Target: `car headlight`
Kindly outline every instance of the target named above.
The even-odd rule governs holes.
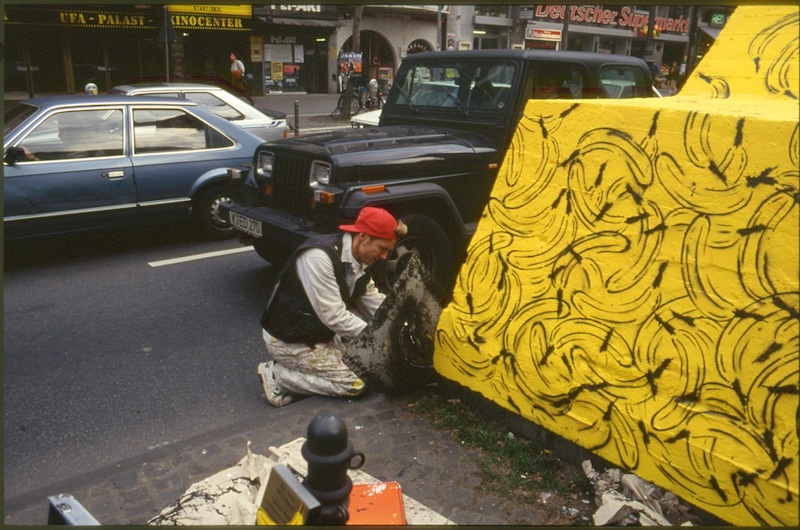
[[[272,174],[273,168],[274,158],[274,154],[270,152],[261,152],[258,156],[257,164],[256,169],[258,176],[266,178],[270,178]]]
[[[310,177],[310,182],[311,186],[318,185],[328,186],[330,184],[331,168],[330,164],[326,163],[327,162],[314,161],[311,166]]]

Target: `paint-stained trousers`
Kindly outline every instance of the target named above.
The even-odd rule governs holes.
[[[277,382],[284,391],[299,394],[313,394],[333,396],[352,396],[360,394],[364,388],[364,382],[346,366],[342,359],[343,345],[338,334],[331,342],[315,344],[313,348],[304,344],[286,343],[279,340],[262,330],[269,359],[275,361],[274,374]]]

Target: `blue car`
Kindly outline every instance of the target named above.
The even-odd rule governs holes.
[[[201,233],[211,240],[234,236],[231,226],[218,216],[219,204],[233,198],[227,171],[247,170],[262,139],[192,102],[171,98],[78,95],[35,98],[7,106],[4,118],[4,239],[10,239],[113,227],[147,221],[165,221],[176,216],[193,216]]]

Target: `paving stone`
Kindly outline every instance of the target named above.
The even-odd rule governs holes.
[[[535,517],[545,510],[535,504],[526,506],[505,501],[501,496],[485,493],[476,459],[481,452],[461,445],[452,432],[441,430],[409,411],[408,400],[374,394],[363,399],[349,401],[317,397],[301,400],[282,410],[269,410],[271,420],[238,432],[230,432],[200,443],[185,442],[163,449],[156,460],[150,453],[109,477],[87,476],[85,485],[72,492],[103,525],[141,525],[175,502],[192,485],[236,463],[246,456],[248,440],[253,453],[267,455],[269,446],[279,446],[305,435],[308,422],[321,412],[331,412],[345,419],[354,449],[365,453],[366,461],[363,470],[380,480],[399,482],[404,493],[459,524],[480,525],[545,524],[549,521]],[[47,499],[31,499],[29,503],[5,515],[4,522],[8,525],[47,524]]]
[[[139,476],[138,469],[134,469],[120,474],[114,477],[112,480],[114,487],[121,489],[127,489],[133,486],[137,483]]]

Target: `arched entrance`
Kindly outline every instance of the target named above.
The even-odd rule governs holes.
[[[430,51],[433,51],[433,46],[428,42],[422,39],[416,39],[410,43],[407,47],[407,52],[409,55],[411,54]]]
[[[383,36],[374,31],[368,30],[360,31],[360,36],[361,50],[363,54],[363,60],[362,77],[359,84],[365,85],[372,79],[378,79],[381,84],[385,88],[393,79],[397,67],[396,59],[390,44]],[[352,36],[345,41],[342,50],[348,52],[352,51]]]

